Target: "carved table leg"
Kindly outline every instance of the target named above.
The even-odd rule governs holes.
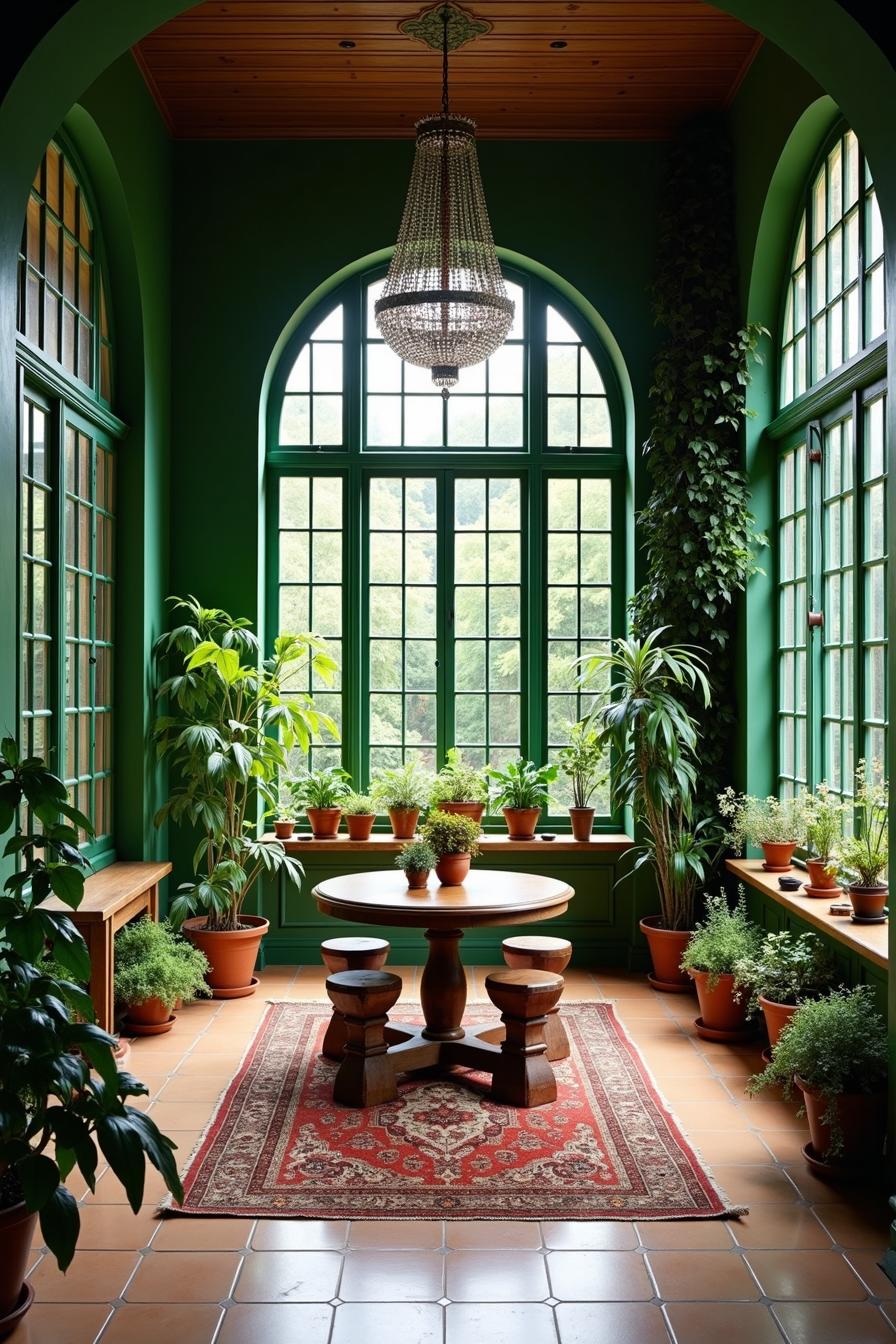
[[[459,930],[428,930],[425,935],[429,943],[429,954],[421,979],[421,1003],[426,1024],[421,1035],[428,1040],[447,1041],[460,1039],[465,1034],[461,1024],[467,996],[467,984],[464,969],[459,956],[459,943],[464,934]]]

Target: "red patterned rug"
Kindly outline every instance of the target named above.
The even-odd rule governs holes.
[[[555,1065],[559,1096],[554,1104],[526,1110],[491,1103],[486,1075],[459,1070],[451,1081],[429,1077],[404,1080],[396,1101],[362,1111],[333,1104],[330,1090],[337,1065],[319,1056],[330,1005],[288,1002],[271,1005],[187,1168],[183,1214],[346,1219],[665,1219],[734,1216],[743,1211],[727,1204],[656,1091],[653,1081],[609,1003],[566,1003],[562,1011],[571,1042],[571,1057]],[[486,1021],[493,1014],[489,1004],[470,1007],[468,1021]]]

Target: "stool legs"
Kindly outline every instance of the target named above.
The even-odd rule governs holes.
[[[573,945],[567,940],[555,938],[516,936],[504,940],[502,947],[505,962],[511,969],[536,969],[562,974],[571,959]],[[548,1060],[553,1062],[567,1058],[570,1054],[569,1040],[557,1006],[548,1011],[545,1033]]]
[[[516,1107],[527,1108],[555,1101],[557,1092],[556,1080],[546,1056],[545,1032],[546,1016],[527,1019],[512,1017],[505,1011],[500,1017],[506,1028],[506,1036],[501,1045],[501,1055],[494,1070],[490,1095],[492,1101]]]
[[[570,1046],[568,1036],[564,1025],[559,1015],[559,1005],[548,1012],[545,1023],[546,1058],[553,1062],[565,1059],[570,1055]]]
[[[398,999],[401,988],[401,979],[387,972],[355,971],[341,973],[328,977],[326,984],[328,995],[341,1016],[345,1032],[344,1051],[333,1089],[334,1100],[347,1106],[366,1107],[393,1100],[398,1094],[394,1070],[386,1055],[388,1047],[384,1032],[388,1019],[388,1011]]]
[[[345,970],[379,970],[385,964],[390,948],[385,940],[369,938],[365,939],[338,939],[321,945],[322,958],[328,971],[334,973]],[[321,1055],[338,1063],[342,1059],[347,1037],[343,1015],[334,1007],[322,1044]]]

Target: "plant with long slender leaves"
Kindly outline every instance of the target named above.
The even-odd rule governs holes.
[[[170,599],[175,609],[186,616],[183,623],[157,641],[155,651],[161,665],[170,671],[156,694],[170,709],[156,720],[154,731],[159,756],[169,763],[175,781],[168,800],[155,816],[157,826],[166,819],[200,828],[203,833],[193,855],[194,880],[181,884],[169,914],[175,926],[200,909],[206,911],[208,930],[231,931],[240,928],[240,913],[253,886],[264,873],[281,872],[297,886],[304,872],[300,863],[288,855],[281,844],[256,838],[257,804],[277,809],[277,781],[287,772],[289,751],[294,747],[305,753],[322,731],[338,736],[333,719],[315,709],[311,695],[298,689],[310,670],[328,684],[337,668],[321,640],[310,634],[279,634],[271,658],[261,661],[258,640],[245,619],[235,619],[220,609],[202,607],[194,597]]]

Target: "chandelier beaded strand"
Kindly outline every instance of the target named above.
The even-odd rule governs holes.
[[[387,345],[405,361],[432,370],[433,381],[447,398],[449,389],[457,384],[460,369],[483,362],[503,344],[513,321],[514,304],[507,294],[494,246],[475,148],[475,122],[450,112],[448,86],[449,24],[454,6],[442,5],[442,112],[417,121],[415,158],[396,247],[381,298],[374,305],[375,321]]]

